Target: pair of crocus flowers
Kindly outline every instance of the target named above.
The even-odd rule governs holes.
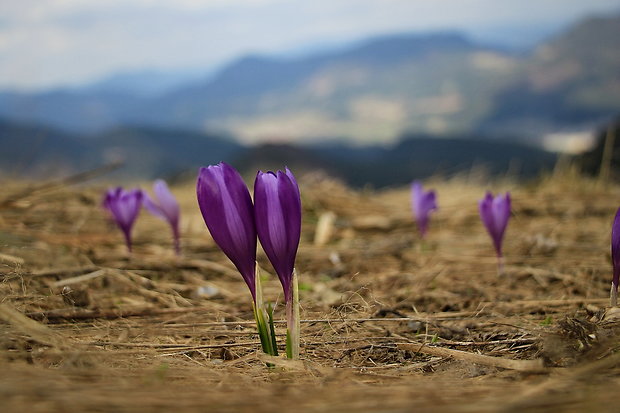
[[[258,171],[254,185],[254,198],[253,203],[248,189],[238,172],[232,166],[222,163],[200,169],[197,184],[197,197],[199,206],[205,222],[215,242],[238,269],[251,292],[257,325],[263,351],[272,355],[278,355],[273,324],[273,311],[263,303],[260,282],[256,260],[257,236],[284,289],[287,320],[287,357],[292,358],[299,358],[299,316],[297,275],[294,266],[301,233],[301,204],[299,188],[294,176],[287,167],[285,171],[267,172]]]
[[[495,198],[491,192],[487,192],[484,198],[479,201],[479,211],[481,220],[492,240],[498,260],[498,269],[500,273],[503,271],[502,244],[505,232],[511,212],[511,200],[509,192],[504,195],[498,194]],[[424,239],[428,229],[430,218],[430,213],[437,209],[436,195],[435,191],[425,191],[421,183],[415,180],[412,185],[412,208],[421,238]],[[619,230],[618,242],[620,250],[620,227]]]
[[[126,190],[121,187],[112,188],[107,191],[104,198],[103,205],[121,230],[123,232],[128,250],[131,252],[132,248],[132,230],[142,206],[144,207],[155,216],[168,222],[171,227],[172,231],[174,246],[176,253],[180,254],[179,227],[180,209],[177,201],[174,196],[170,191],[165,181],[161,180],[155,180],[153,187],[153,191],[155,195],[155,199],[151,198],[146,191],[139,189]]]

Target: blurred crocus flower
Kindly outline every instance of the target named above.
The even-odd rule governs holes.
[[[127,191],[120,187],[108,190],[104,198],[103,207],[110,212],[112,217],[118,226],[123,232],[128,250],[131,252],[132,248],[131,231],[140,211],[142,204],[143,192],[138,189]]]
[[[286,305],[288,334],[287,341],[287,355],[291,358],[299,358],[299,322],[298,285],[294,265],[300,239],[301,225],[301,207],[300,192],[295,177],[287,167],[285,171],[265,172],[259,171],[256,177],[254,189],[255,217],[258,237],[265,252],[276,272],[283,287]]]
[[[616,213],[612,227],[611,240],[611,253],[613,269],[613,275],[610,296],[610,302],[611,306],[617,306],[618,288],[620,277],[620,207]]]
[[[249,288],[254,300],[256,300],[255,276],[256,268],[256,256],[257,238],[253,204],[247,187],[238,172],[228,164],[223,162],[219,164],[200,168],[197,184],[197,196],[199,207],[205,222],[215,242],[238,269]]]
[[[422,184],[416,180],[412,185],[412,206],[413,212],[421,237],[424,238],[428,229],[430,218],[430,213],[435,210],[437,210],[436,194],[434,190],[424,191]]]
[[[491,192],[487,192],[484,198],[479,201],[479,210],[481,219],[488,232],[492,239],[498,259],[500,273],[502,270],[502,242],[511,212],[511,198],[508,192],[504,195],[499,194],[494,198]]]
[[[153,186],[153,190],[156,200],[153,200],[145,191],[143,194],[143,204],[146,209],[154,215],[168,222],[171,227],[173,235],[175,250],[178,255],[180,253],[179,230],[179,226],[180,210],[179,205],[173,194],[170,191],[165,181],[161,180],[156,180]]]

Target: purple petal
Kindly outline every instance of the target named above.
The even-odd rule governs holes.
[[[620,280],[620,207],[616,213],[612,227],[611,242],[611,252],[613,268],[613,279],[612,281],[616,289]]]
[[[422,237],[424,237],[427,231],[431,212],[432,211],[437,209],[436,199],[436,195],[434,191],[424,192],[421,182],[415,181],[412,185],[412,207],[415,219]]]
[[[479,210],[481,219],[487,231],[491,237],[495,248],[498,255],[500,254],[500,248],[497,242],[497,232],[495,226],[495,222],[493,216],[492,206],[493,202],[493,195],[489,192],[487,192],[484,199],[479,201]]]
[[[509,192],[504,195],[499,194],[494,198],[491,192],[487,192],[484,199],[479,201],[479,206],[480,216],[483,223],[492,239],[498,257],[502,255],[502,243],[505,231],[510,217],[511,207],[511,200]]]
[[[170,191],[165,181],[161,180],[156,180],[153,187],[154,193],[158,201],[159,206],[161,210],[167,218],[171,225],[175,226],[178,224],[180,212],[179,204],[174,196]]]
[[[504,195],[498,194],[493,201],[492,210],[493,208],[493,215],[495,223],[495,227],[497,232],[503,235],[507,226],[510,215],[511,207],[511,202],[509,192]]]
[[[286,175],[290,180],[292,184],[295,191],[296,195],[297,198],[301,199],[299,187],[295,177],[288,167],[285,167],[285,173]],[[301,200],[300,203],[301,205]]]
[[[250,195],[246,185],[237,171],[227,164],[222,162],[218,165],[200,168],[197,184],[197,196],[200,209],[206,224],[214,240],[238,269],[249,287],[253,297],[255,298],[255,269],[257,241],[253,207]]]
[[[159,218],[166,220],[167,218],[166,216],[160,207],[148,194],[149,193],[144,192],[143,197],[143,205],[150,213]]]
[[[111,212],[111,203],[112,203],[114,199],[118,198],[123,191],[123,187],[118,187],[114,188],[111,188],[106,191],[106,194],[104,198],[103,204],[104,208]]]
[[[484,225],[489,232],[494,232],[494,222],[491,207],[493,200],[493,195],[489,192],[487,192],[482,200],[479,201],[479,210],[481,219]]]
[[[286,300],[290,298],[292,278],[296,255],[300,239],[301,227],[301,204],[299,188],[291,171],[286,168],[286,172],[279,171],[275,173],[271,172],[266,173],[259,171],[256,177],[254,191],[256,226],[259,239],[282,284]]]
[[[414,216],[416,220],[419,220],[421,215],[422,210],[421,206],[421,202],[423,190],[422,185],[419,181],[412,182],[412,207]]]
[[[121,186],[107,191],[103,204],[105,208],[109,211],[116,223],[123,232],[125,236],[128,248],[131,250],[131,234],[132,228],[139,213],[142,203],[143,191],[136,189],[129,191],[125,191]]]
[[[158,201],[154,201],[145,191],[143,198],[143,206],[151,213],[157,217],[162,219],[168,222],[172,229],[175,247],[177,254],[180,253],[179,242],[179,228],[180,210],[179,205],[173,194],[170,191],[165,181],[161,180],[156,180],[153,187],[154,193]]]
[[[174,227],[176,227],[179,221],[180,211],[179,205],[173,194],[170,191],[164,180],[157,180],[154,184],[153,189],[157,201],[155,201],[145,193],[143,200],[143,204],[146,209],[154,215],[167,221]]]

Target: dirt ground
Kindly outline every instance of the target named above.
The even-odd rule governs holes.
[[[0,198],[0,367],[0,412],[274,412],[347,412],[420,412],[619,411],[620,362],[619,313],[607,308],[611,272],[609,241],[611,221],[620,201],[620,186],[605,185],[565,172],[526,185],[498,181],[488,187],[495,191],[512,191],[513,211],[505,242],[505,273],[499,276],[491,243],[478,218],[477,203],[487,187],[468,177],[426,183],[437,190],[440,209],[433,217],[427,241],[420,243],[410,214],[409,189],[355,191],[316,174],[300,179],[304,211],[302,238],[296,266],[300,275],[302,312],[302,360],[268,359],[260,353],[252,315],[250,293],[233,266],[212,241],[196,205],[193,183],[172,188],[182,203],[182,256],[174,256],[167,225],[143,211],[135,228],[135,253],[126,254],[120,232],[106,220],[99,203],[105,186],[98,184],[41,188],[5,181]],[[267,300],[281,303],[281,287],[262,251],[258,251]],[[283,305],[277,306],[276,319],[283,320]],[[282,344],[284,323],[276,326]]]

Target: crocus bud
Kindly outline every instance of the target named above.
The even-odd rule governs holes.
[[[491,192],[487,192],[485,198],[479,201],[479,210],[481,219],[492,239],[496,252],[498,258],[502,256],[502,242],[511,212],[511,198],[508,192],[504,195],[499,194],[494,198]]]
[[[296,179],[287,167],[285,172],[280,171],[274,172],[257,172],[254,189],[254,196],[256,227],[259,239],[283,286],[286,301],[291,300],[291,286],[296,255],[300,239],[301,225],[301,205],[300,194]]]
[[[280,171],[266,173],[259,171],[256,177],[254,189],[254,196],[256,227],[259,239],[282,284],[286,304],[287,326],[287,357],[294,359],[299,358],[300,336],[298,281],[294,266],[300,238],[301,226],[301,203],[299,189],[295,178],[287,167],[284,172]]]
[[[180,250],[179,239],[179,226],[180,210],[179,205],[173,194],[170,191],[165,181],[161,180],[156,180],[153,185],[153,189],[156,199],[156,201],[149,197],[145,191],[143,194],[143,204],[145,208],[155,216],[168,222],[172,230],[176,254],[179,254]]]
[[[253,299],[256,300],[255,278],[257,237],[252,201],[247,187],[238,172],[228,164],[222,162],[217,165],[200,168],[197,184],[197,197],[199,206],[205,222],[214,240],[239,271],[250,289]]]
[[[612,227],[611,240],[611,253],[613,269],[613,274],[610,298],[611,306],[617,306],[618,287],[620,279],[620,207],[616,213]]]
[[[428,229],[431,211],[437,210],[436,195],[435,191],[430,190],[425,192],[421,183],[415,180],[412,185],[412,206],[413,212],[421,237],[424,238]]]
[[[131,233],[133,226],[142,206],[142,200],[143,194],[141,190],[137,189],[126,191],[121,187],[108,190],[104,198],[103,207],[110,212],[112,217],[118,226],[123,232],[128,250],[131,252],[132,248]]]

